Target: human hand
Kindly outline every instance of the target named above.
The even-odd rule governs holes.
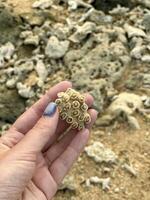
[[[53,116],[43,116],[43,113],[48,104],[56,99],[58,92],[64,91],[71,86],[71,82],[64,81],[50,89],[44,96],[21,116],[17,120],[7,132],[4,136],[0,138],[0,173],[1,171],[0,180],[0,200],[50,200],[55,194],[59,185],[66,174],[83,149],[87,142],[89,137],[89,130],[96,119],[98,113],[93,109],[88,109],[92,119],[91,124],[88,125],[87,129],[82,130],[81,133],[76,130],[71,130],[63,137],[58,141],[59,136],[68,128],[68,124],[59,119],[58,110],[53,103]],[[86,102],[90,108],[93,103],[93,98],[87,94],[86,97]]]

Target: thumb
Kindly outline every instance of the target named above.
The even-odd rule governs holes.
[[[41,151],[46,144],[50,139],[53,134],[55,134],[56,129],[57,127],[59,114],[58,113],[57,105],[55,103],[51,102],[46,108],[43,115],[36,124],[26,135],[14,148],[20,149],[24,151],[24,152],[28,151],[29,152],[34,152],[36,153]]]

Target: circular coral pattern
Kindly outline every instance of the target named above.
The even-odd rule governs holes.
[[[66,121],[69,125],[70,124],[72,129],[76,129],[80,130],[84,128],[86,124],[90,123],[91,122],[91,118],[87,111],[88,111],[88,107],[86,103],[85,102],[85,97],[78,92],[72,89],[73,88],[68,88],[66,92],[62,92],[58,93],[58,97],[55,101],[58,106],[59,111],[61,119]]]

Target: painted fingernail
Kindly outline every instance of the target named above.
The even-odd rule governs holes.
[[[49,104],[46,108],[43,114],[44,116],[48,116],[51,117],[55,112],[57,107],[56,103],[53,102],[49,103]]]

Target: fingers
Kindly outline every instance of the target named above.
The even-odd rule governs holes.
[[[52,136],[55,132],[57,127],[58,119],[59,115],[57,107],[55,103],[50,103],[46,109],[44,113],[44,114],[36,124],[25,136],[14,148],[17,148],[23,151],[24,152],[32,152],[37,153],[41,151],[48,141]]]
[[[68,88],[73,86],[72,85],[71,83],[67,81],[64,81],[60,83],[51,88],[45,95],[30,108],[18,118],[18,119],[14,124],[12,127],[12,129],[15,129],[20,132],[24,134],[30,130],[36,123],[42,115],[46,107],[50,101],[54,101],[56,99],[58,91],[59,92],[64,91]]]
[[[64,120],[59,119],[58,126],[56,130],[55,136],[54,134],[51,139],[46,145],[43,150],[44,153],[57,139],[61,134],[65,132],[65,130],[69,127],[69,123],[68,125]],[[92,106],[94,100],[92,96],[88,94],[83,95],[85,96],[85,101],[89,108]]]
[[[49,166],[51,165],[53,161],[57,159],[65,150],[69,144],[70,144],[74,137],[78,134],[78,130],[76,128],[75,130],[71,130],[57,143],[52,146],[45,154],[45,158]],[[89,112],[90,115],[92,120],[91,119],[91,123],[88,126],[88,128],[91,128],[93,125],[95,121],[97,116],[97,112],[93,109],[90,109]]]
[[[77,134],[74,138],[70,144],[60,157],[57,158],[50,167],[49,169],[54,179],[57,183],[58,184],[60,184],[64,177],[68,172],[71,167],[76,159],[77,159],[79,155],[82,151],[88,141],[89,137],[89,131],[88,129],[84,129],[84,130]]]

